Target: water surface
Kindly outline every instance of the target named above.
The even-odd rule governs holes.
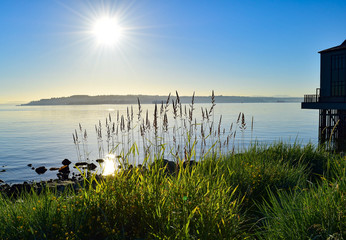
[[[72,138],[72,134],[80,122],[88,132],[90,159],[98,159],[97,142],[95,126],[100,119],[104,124],[106,118],[110,113],[112,118],[116,117],[117,110],[122,114],[126,114],[127,105],[94,105],[72,106],[22,106],[0,105],[0,171],[4,168],[5,172],[0,172],[0,179],[10,183],[14,183],[32,180],[38,181],[56,177],[56,172],[47,171],[44,175],[38,175],[26,165],[30,163],[35,167],[44,166],[48,168],[60,166],[63,159],[67,158],[74,162],[78,161],[76,151]],[[292,143],[296,140],[302,144],[310,142],[317,144],[318,126],[318,111],[300,109],[300,103],[238,103],[230,104],[216,104],[214,117],[216,122],[222,114],[222,127],[227,129],[232,122],[236,122],[239,112],[244,112],[247,126],[244,136],[238,135],[238,144],[248,145],[250,141],[256,140],[260,142],[269,143],[280,140]],[[200,118],[201,108],[209,108],[211,104],[195,104],[195,115]],[[141,105],[144,110],[149,109],[150,118],[152,118],[154,104]],[[251,134],[251,121],[254,117],[253,131]],[[135,114],[138,106],[133,106]],[[168,113],[171,117],[172,110]]]

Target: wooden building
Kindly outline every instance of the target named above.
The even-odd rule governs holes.
[[[341,45],[324,50],[319,52],[321,57],[320,68],[320,88],[317,88],[315,94],[307,95],[304,96],[304,101],[301,105],[302,109],[319,109],[319,138],[320,142],[329,142],[333,144],[337,150],[346,150],[346,39]]]

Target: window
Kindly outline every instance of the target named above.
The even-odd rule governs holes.
[[[332,66],[331,73],[331,86],[332,96],[345,96],[346,94],[346,89],[345,91],[346,83],[346,55],[333,55],[331,61],[331,68]]]

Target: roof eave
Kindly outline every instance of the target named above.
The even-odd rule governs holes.
[[[326,49],[318,52],[319,53],[331,52],[333,51],[342,50],[346,49],[346,39],[341,45]]]

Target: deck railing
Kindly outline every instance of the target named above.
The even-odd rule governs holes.
[[[315,103],[319,102],[319,95],[315,94],[311,95],[304,95],[304,102],[309,103],[313,103],[317,102]]]
[[[316,103],[320,101],[320,88],[317,88],[316,90],[316,94],[314,94],[304,95],[304,102],[307,103]]]

